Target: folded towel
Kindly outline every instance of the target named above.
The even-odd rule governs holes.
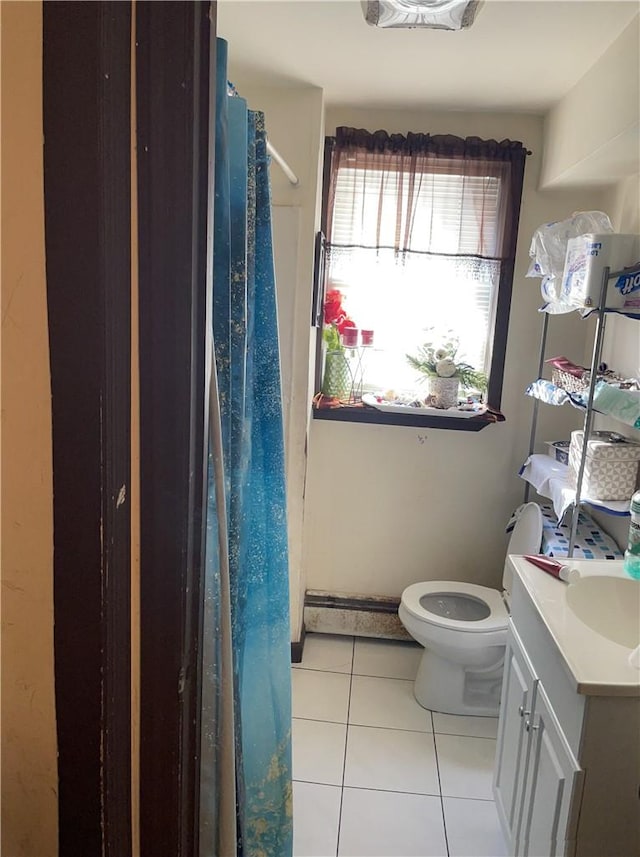
[[[575,489],[567,484],[568,467],[558,462],[550,456],[542,454],[534,454],[527,459],[519,472],[520,476],[534,487],[539,494],[550,499],[558,519],[561,520],[566,510],[573,504],[575,497]],[[583,495],[582,500],[597,509],[603,509],[615,515],[628,515],[629,500],[617,501],[609,500],[605,501],[591,500]]]
[[[558,462],[549,455],[531,455],[524,463],[519,475],[533,486],[539,494],[548,498],[552,501],[557,518],[561,520],[565,512],[571,505],[575,497],[575,490],[567,486],[567,466]]]

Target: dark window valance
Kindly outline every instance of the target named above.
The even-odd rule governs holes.
[[[449,134],[433,135],[426,133],[391,134],[383,130],[372,132],[362,129],[341,126],[336,129],[335,144],[338,150],[348,151],[357,149],[373,153],[403,155],[413,155],[426,154],[454,158],[474,158],[496,160],[524,159],[529,152],[521,142],[506,139],[499,142],[493,139],[485,140],[475,136],[464,138]]]
[[[484,139],[474,136],[464,138],[449,134],[371,132],[341,125],[329,142],[330,167],[326,191],[324,219],[329,251],[335,248],[333,223],[336,212],[336,189],[339,174],[356,176],[351,204],[353,223],[362,220],[364,212],[359,194],[366,187],[369,206],[377,206],[379,214],[374,244],[381,247],[390,243],[383,238],[384,211],[396,221],[393,248],[399,253],[415,250],[438,251],[429,228],[415,216],[422,196],[432,194],[429,182],[438,181],[438,177],[454,177],[454,181],[462,182],[463,198],[459,225],[449,224],[451,233],[464,234],[463,211],[472,211],[480,221],[495,219],[498,231],[490,236],[483,227],[477,232],[481,240],[477,247],[463,249],[464,241],[452,252],[497,258],[514,262],[521,195],[527,150],[520,141]],[[491,183],[492,179],[499,181],[499,194],[495,204],[500,208],[496,217],[492,211],[494,201],[489,197],[497,190]],[[360,237],[350,243],[363,244]]]

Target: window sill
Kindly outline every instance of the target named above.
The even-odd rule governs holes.
[[[504,421],[504,416],[497,412],[491,412],[466,419],[462,419],[454,417],[418,414],[386,412],[362,405],[340,405],[329,407],[313,407],[313,418],[323,420],[369,424],[390,425],[450,430],[454,431],[477,432],[490,425]]]

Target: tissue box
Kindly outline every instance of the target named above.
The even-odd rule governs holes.
[[[634,492],[636,487],[640,460],[640,444],[611,432],[594,432],[588,441],[581,494],[595,500],[628,500]],[[583,431],[574,431],[571,435],[571,443],[569,451],[568,485],[575,488],[577,484],[577,477],[583,445]]]
[[[608,266],[612,272],[634,264],[640,257],[640,235],[611,233],[598,234],[587,233],[568,240],[562,284],[561,301],[580,309],[598,307],[600,300],[603,270]],[[612,280],[607,290],[606,305],[612,308],[623,308],[627,297],[622,288],[615,288]]]
[[[560,440],[562,441],[547,441],[545,442],[548,447],[548,454],[557,461],[565,465],[569,463],[569,453],[570,441]]]

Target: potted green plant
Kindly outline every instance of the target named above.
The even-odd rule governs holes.
[[[430,404],[438,408],[448,408],[457,406],[460,387],[470,391],[487,392],[487,378],[485,373],[476,369],[466,362],[458,360],[459,339],[455,335],[450,337],[439,346],[430,341],[423,343],[417,350],[417,354],[406,354],[409,363],[420,375],[419,381],[428,380]]]

